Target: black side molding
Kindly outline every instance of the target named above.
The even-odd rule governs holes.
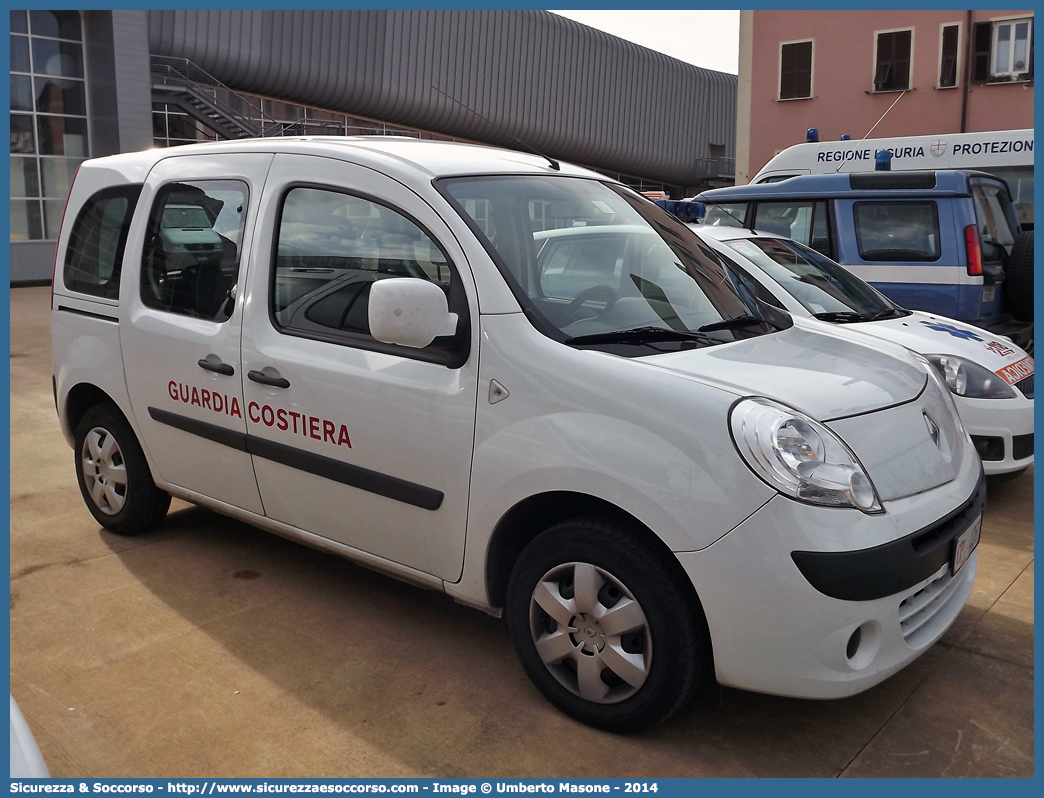
[[[443,492],[419,484],[275,442],[186,417],[149,406],[148,411],[151,417],[158,422],[258,457],[414,506],[433,511],[439,508],[444,498]]]
[[[443,492],[398,478],[258,437],[247,435],[247,451],[256,456],[309,473],[428,510],[434,511],[440,507],[444,497]]]
[[[149,406],[148,411],[150,416],[156,421],[192,434],[244,452],[248,451],[246,440],[248,436],[244,433],[235,432],[220,426],[200,421]]]
[[[59,305],[57,310],[109,322],[118,324],[120,322],[118,318],[102,314],[87,311],[77,308],[67,306]]]
[[[986,477],[982,473],[971,497],[957,509],[935,523],[902,538],[873,548],[846,552],[819,552],[795,551],[790,554],[799,570],[812,586],[825,595],[842,600],[857,601],[873,600],[895,594],[930,577],[949,561],[952,541],[962,533],[982,510],[986,495]]]

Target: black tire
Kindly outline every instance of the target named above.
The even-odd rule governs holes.
[[[1006,273],[1005,295],[1007,300],[1008,312],[1016,319],[1022,321],[1033,321],[1034,299],[1033,295],[1034,285],[1034,272],[1033,263],[1034,257],[1033,230],[1022,232],[1015,241],[1008,262]]]
[[[710,639],[702,608],[679,566],[634,533],[607,519],[581,518],[560,523],[543,532],[527,546],[516,563],[509,581],[506,614],[516,651],[529,678],[550,702],[567,714],[591,726],[615,732],[632,732],[648,728],[669,718],[691,699],[708,671],[711,660]],[[624,609],[630,603],[637,604],[645,624],[634,628],[635,608],[628,611],[631,622],[611,621],[628,632],[615,635],[606,619],[614,608]],[[553,591],[553,599],[561,625],[537,604],[534,593],[537,589]],[[594,614],[579,613],[579,594],[598,597]],[[593,587],[578,591],[570,581],[577,575]],[[582,668],[589,697],[580,697]],[[625,682],[610,665],[640,684]],[[605,695],[590,701],[592,687],[595,695],[604,689]],[[590,623],[593,616],[606,624]],[[563,652],[561,659],[544,664]],[[538,652],[538,639],[545,657]]]
[[[77,479],[85,504],[99,524],[113,533],[124,535],[138,535],[163,520],[171,501],[170,495],[155,486],[146,458],[128,422],[113,404],[101,404],[91,408],[85,413],[76,430],[74,459]]]

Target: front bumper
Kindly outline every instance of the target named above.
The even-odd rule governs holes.
[[[1017,457],[1025,448],[1026,437],[1034,434],[1034,401],[1020,397],[1016,399],[974,399],[954,397],[964,427],[973,438],[999,438],[1003,445],[1003,456],[999,459],[983,459],[983,467],[987,475],[1001,474],[1023,469],[1034,463],[1031,437],[1027,456]]]
[[[938,640],[959,614],[971,591],[977,564],[977,550],[957,573],[951,576],[948,555],[951,540],[968,526],[955,518],[978,514],[972,503],[983,477],[975,459],[969,457],[956,480],[934,490],[886,503],[884,515],[869,516],[857,511],[805,505],[778,495],[731,532],[703,551],[676,554],[702,600],[711,634],[717,680],[722,684],[761,692],[806,698],[839,698],[863,691],[903,668]],[[876,575],[853,586],[842,579],[815,588],[795,562],[794,551],[855,558],[854,550],[889,550],[893,556],[903,547],[916,545],[929,557],[920,559],[920,568],[902,569],[903,557],[888,565],[888,555],[874,567],[885,569],[884,581]],[[828,595],[824,591],[865,597],[855,600]]]

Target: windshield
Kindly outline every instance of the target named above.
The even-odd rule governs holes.
[[[900,308],[869,285],[818,252],[795,242],[769,238],[734,239],[724,242],[759,267],[814,315],[854,314],[886,318],[904,313]]]
[[[744,303],[719,260],[681,221],[622,187],[593,180],[545,176],[498,176],[444,179],[438,185],[477,231],[529,316],[544,333],[570,344],[621,344],[666,349],[721,343],[770,331],[771,327],[754,317],[763,311]],[[740,317],[748,321],[699,333],[701,327]]]

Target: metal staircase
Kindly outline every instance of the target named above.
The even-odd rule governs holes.
[[[151,56],[150,68],[153,102],[176,106],[214,132],[220,138],[230,140],[263,137],[330,135],[347,135],[344,123],[303,117],[294,121],[280,121],[273,118],[244,97],[187,59],[162,56]],[[362,129],[366,133],[404,135],[401,131],[393,131],[377,122],[372,129]]]
[[[150,67],[153,101],[177,106],[225,139],[253,138],[268,135],[280,135],[284,125],[272,119],[261,110],[187,59],[152,55]]]

